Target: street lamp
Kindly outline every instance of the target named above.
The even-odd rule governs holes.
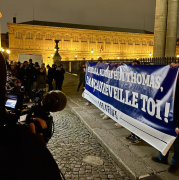
[[[179,58],[179,55],[177,55],[177,58]]]
[[[120,59],[119,55],[117,58],[118,59]]]
[[[54,51],[56,52],[57,50],[55,47]]]
[[[151,51],[149,55],[151,58],[152,54]]]
[[[55,55],[51,54],[52,57]]]
[[[10,50],[6,50],[7,53],[10,54]]]
[[[1,51],[4,52],[4,50],[1,46]]]
[[[91,53],[93,53],[94,52],[92,48]]]
[[[99,56],[97,56],[97,59],[99,59]]]
[[[137,59],[138,60],[139,60],[138,56]]]

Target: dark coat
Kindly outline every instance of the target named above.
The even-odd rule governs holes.
[[[174,120],[175,126],[179,128],[179,109],[178,111],[179,103],[179,81],[177,81],[176,90],[175,94],[174,107]]]
[[[32,81],[35,82],[37,81],[37,77],[39,73],[39,70],[35,69],[32,71]]]
[[[24,67],[21,67],[19,70],[19,76],[18,76],[21,81],[23,82],[24,80],[25,72]]]
[[[6,127],[0,127],[0,164],[0,179],[3,180],[7,179],[8,180],[12,179],[15,180],[41,180],[39,179],[48,180],[60,180],[61,178],[59,172],[58,166],[53,157],[49,151],[46,147],[45,141],[43,140],[42,136],[35,134],[25,129],[21,129],[20,127],[10,127],[4,126]]]
[[[61,82],[63,81],[64,75],[63,77],[63,72],[58,70],[56,70],[55,75],[55,77],[56,83]]]
[[[83,71],[83,67],[80,67],[79,70],[79,81],[83,81],[84,72]]]
[[[85,73],[83,73],[83,87],[85,87]]]
[[[64,68],[61,68],[62,76],[63,81],[64,80],[64,76],[65,72]]]
[[[10,68],[11,76],[18,78],[18,70],[16,69],[13,70],[11,69]]]
[[[46,80],[47,78],[45,73],[43,72],[44,73],[39,72],[39,74],[37,76],[38,88],[41,89],[46,88]]]
[[[48,80],[52,81],[53,80],[55,75],[54,76],[54,72],[53,68],[49,68],[48,73]]]

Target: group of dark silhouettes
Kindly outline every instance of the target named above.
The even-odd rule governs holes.
[[[30,58],[28,63],[28,61],[24,61],[23,63],[19,62],[15,62],[7,63],[8,71],[10,73],[10,77],[14,77],[20,80],[18,81],[24,88],[25,89],[24,98],[29,100],[31,103],[32,101],[33,96],[32,91],[33,89],[37,90],[37,91],[41,89],[45,90],[46,88],[46,84],[48,84],[48,91],[55,90],[62,90],[62,86],[64,79],[64,75],[65,71],[62,64],[61,63],[58,67],[56,64],[51,65],[53,66],[51,68],[48,64],[45,69],[45,64],[43,63],[42,62],[41,67],[38,62],[35,62],[35,64],[33,64],[33,60],[31,59]],[[51,85],[54,81],[55,87]]]

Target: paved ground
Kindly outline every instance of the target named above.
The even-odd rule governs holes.
[[[81,90],[77,92],[78,78],[72,75],[66,74],[63,89],[68,97],[68,107],[65,111],[55,114],[56,126],[58,126],[57,131],[49,145],[48,145],[62,170],[68,177],[74,179],[73,175],[78,175],[82,179],[87,179],[88,178],[99,179],[91,174],[95,173],[98,177],[101,171],[107,175],[111,175],[108,179],[127,178],[121,170],[118,170],[118,166],[128,175],[131,179],[142,179],[143,177],[147,177],[146,179],[153,179],[175,180],[179,180],[179,172],[173,174],[167,173],[168,165],[159,164],[151,161],[151,157],[158,154],[157,150],[146,143],[145,142],[135,145],[130,144],[130,141],[124,139],[130,132],[123,128],[114,126],[115,123],[112,119],[108,120],[103,120],[100,115],[101,111],[93,105],[87,107],[83,104],[87,101],[81,97]],[[79,167],[74,167],[78,159]],[[113,176],[116,172],[120,176],[118,177]],[[174,153],[170,153],[169,161],[173,154]],[[111,155],[112,159],[108,157],[107,153]],[[97,165],[91,164],[91,162],[99,164]],[[117,167],[113,161],[114,160],[118,165]],[[91,171],[87,169],[91,166]],[[97,143],[99,142],[102,146],[102,147]],[[72,110],[75,114],[71,113]],[[93,158],[94,155],[97,158]],[[104,171],[100,170],[104,169]]]
[[[68,106],[61,112],[53,113],[54,120],[55,124],[55,131],[53,136],[49,142],[48,147],[56,161],[59,167],[67,180],[70,179],[77,180],[75,179],[86,180],[90,179],[99,180],[108,179],[112,180],[113,179],[119,180],[126,179],[130,179],[126,175],[117,165],[109,155],[93,136],[75,114],[71,110]],[[75,82],[71,82],[70,78],[66,78],[63,89],[67,95],[74,93],[69,91],[75,91],[77,87],[76,88]]]

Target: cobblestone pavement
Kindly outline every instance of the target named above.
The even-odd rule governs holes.
[[[89,180],[94,179],[92,180],[117,179],[115,180],[129,179],[106,152],[93,136],[90,133],[76,115],[72,113],[70,109],[67,107],[61,112],[57,112],[52,114],[54,118],[55,127],[55,131],[53,136],[47,145],[62,172],[67,180],[70,179],[77,180],[75,179],[85,180]]]

